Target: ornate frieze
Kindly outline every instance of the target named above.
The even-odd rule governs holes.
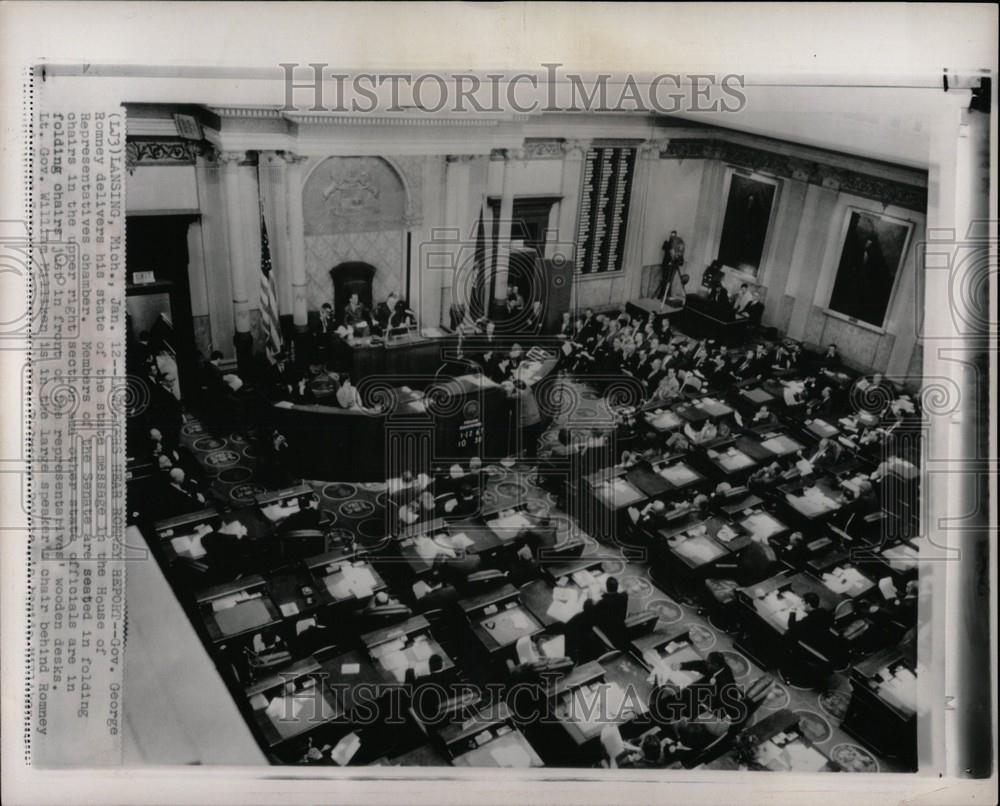
[[[712,138],[673,138],[660,151],[660,157],[671,159],[714,159],[776,177],[793,179],[875,200],[886,206],[892,205],[920,212],[926,211],[927,197],[926,185],[921,185],[919,173],[914,171],[914,184],[890,179],[795,156],[787,155]]]

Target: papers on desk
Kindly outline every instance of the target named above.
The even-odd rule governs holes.
[[[351,732],[343,737],[331,751],[330,754],[331,759],[340,766],[346,766],[357,752],[361,745],[361,741],[355,732]]]
[[[197,560],[202,558],[206,555],[206,551],[202,545],[202,534],[194,534],[190,535],[185,535],[172,538],[171,545],[175,553],[179,556]]]
[[[716,538],[724,543],[729,543],[739,535],[728,525],[724,525],[716,532]]]
[[[300,507],[296,498],[289,506],[279,501],[259,508],[261,512],[270,522],[275,523],[282,520],[295,513],[300,511]]]
[[[817,772],[822,770],[827,764],[827,758],[817,750],[801,741],[793,741],[780,747],[773,739],[761,744],[757,751],[757,761],[769,769],[775,771]]]
[[[333,597],[339,600],[347,599],[353,596],[357,598],[365,598],[372,595],[377,582],[371,570],[365,565],[357,566],[348,564],[343,566],[339,573],[326,577],[325,582],[328,590]]]
[[[794,612],[798,620],[805,616],[804,602],[795,592],[787,591],[783,595],[778,591],[773,591],[762,598],[757,598],[758,606],[763,615],[787,630],[790,615]]]
[[[279,608],[283,617],[290,617],[298,614],[300,611],[296,603],[292,602],[282,604]]]
[[[821,579],[827,588],[835,593],[847,595],[853,595],[867,591],[873,584],[855,568],[851,566],[839,567],[830,572],[824,573]]]
[[[889,548],[882,552],[882,555],[889,563],[890,568],[897,571],[903,571],[910,570],[916,567],[918,556],[918,551],[908,544],[901,544],[901,545]]]
[[[566,657],[565,642],[565,635],[557,635],[550,639],[539,642],[539,648],[542,654],[548,658],[559,658]]]
[[[239,592],[213,600],[211,604],[212,610],[216,613],[230,609],[242,602],[254,598],[259,598],[259,594],[252,595],[243,590]]]
[[[784,455],[793,452],[802,448],[801,444],[784,434],[780,434],[762,442],[761,446],[777,455]]]
[[[553,600],[546,613],[547,616],[560,622],[566,623],[581,611],[584,598],[583,593],[575,588],[554,588],[553,595]]]
[[[904,711],[911,713],[916,712],[917,692],[917,678],[914,672],[904,666],[900,666],[893,674],[889,675],[888,670],[884,670],[879,674],[883,676],[882,682],[876,687],[879,695],[890,704]]]
[[[718,456],[718,462],[724,469],[731,472],[751,466],[755,463],[751,458],[734,447],[730,447],[726,452]]]
[[[489,749],[489,753],[499,767],[510,768],[526,768],[531,766],[531,757],[522,745],[505,743]]]
[[[499,536],[501,536],[512,531],[519,532],[532,526],[531,522],[520,512],[514,512],[514,513],[496,518],[488,522],[490,529]]]
[[[892,578],[887,576],[879,580],[878,585],[880,591],[886,600],[890,600],[895,599],[898,595],[898,593]]]
[[[450,543],[455,549],[462,550],[466,550],[474,545],[474,541],[464,532],[460,532],[450,537]]]
[[[582,588],[588,587],[595,582],[594,578],[590,571],[585,569],[577,570],[571,575],[575,583]]]
[[[778,521],[766,512],[761,511],[753,514],[746,518],[741,522],[741,526],[757,538],[765,539],[783,530],[784,525]]]
[[[340,671],[342,675],[355,675],[359,673],[361,668],[359,663],[343,663],[341,667]]]
[[[425,661],[429,659],[433,653],[433,649],[425,636],[419,636],[412,646],[413,654],[417,661]]]
[[[661,468],[657,471],[659,475],[675,486],[680,486],[694,482],[698,479],[698,475],[689,467],[683,463],[679,463],[674,465]]]
[[[426,536],[421,536],[416,538],[414,545],[418,555],[427,562],[433,561],[439,555],[455,558],[457,554],[453,549],[444,547],[439,543]]]
[[[616,478],[603,483],[595,489],[599,495],[616,508],[626,506],[642,499],[643,495],[623,478]]]

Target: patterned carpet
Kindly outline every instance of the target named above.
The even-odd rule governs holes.
[[[604,556],[606,571],[618,575],[629,596],[629,615],[654,610],[659,617],[655,630],[675,634],[686,628],[698,649],[723,652],[739,683],[755,679],[765,672],[735,648],[732,637],[698,614],[693,606],[675,601],[654,583],[648,563],[626,560],[620,547],[601,543],[586,534],[584,556]],[[839,728],[851,697],[847,676],[836,675],[829,690],[821,693],[777,682],[753,722],[778,709],[789,708],[799,715],[802,729],[815,743],[846,770],[859,772],[902,771],[891,759],[877,758]],[[188,419],[182,430],[182,441],[203,467],[213,496],[220,505],[235,508],[247,506],[265,488],[255,481],[255,453],[249,438],[240,434],[209,434],[197,419]],[[321,496],[321,507],[333,526],[335,539],[343,529],[357,535],[360,544],[379,541],[384,533],[386,496],[384,484],[308,481]],[[562,377],[547,387],[543,404],[555,418],[542,441],[554,441],[559,427],[596,428],[611,421],[608,399],[621,402],[622,391],[609,387],[602,396],[586,385]],[[508,468],[493,464],[486,468],[489,478],[482,500],[485,506],[528,502],[551,515],[560,533],[581,533],[573,518],[558,506],[556,497],[535,485],[535,467],[516,463]]]

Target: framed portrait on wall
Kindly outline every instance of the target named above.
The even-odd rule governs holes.
[[[759,273],[777,184],[760,177],[733,172],[729,189],[718,254],[718,259],[724,265],[756,277]]]
[[[849,318],[881,328],[885,319],[913,228],[913,222],[868,211],[851,210],[828,308]]]

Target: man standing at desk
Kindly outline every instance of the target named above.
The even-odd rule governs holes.
[[[600,629],[615,646],[622,646],[625,642],[625,624],[628,608],[628,597],[627,593],[620,591],[618,578],[608,576],[605,592],[593,608],[593,624]]]
[[[538,442],[545,426],[542,415],[533,392],[523,380],[515,379],[508,396],[513,406],[513,413],[516,420],[520,435],[520,449],[527,458],[536,458],[538,453]]]

